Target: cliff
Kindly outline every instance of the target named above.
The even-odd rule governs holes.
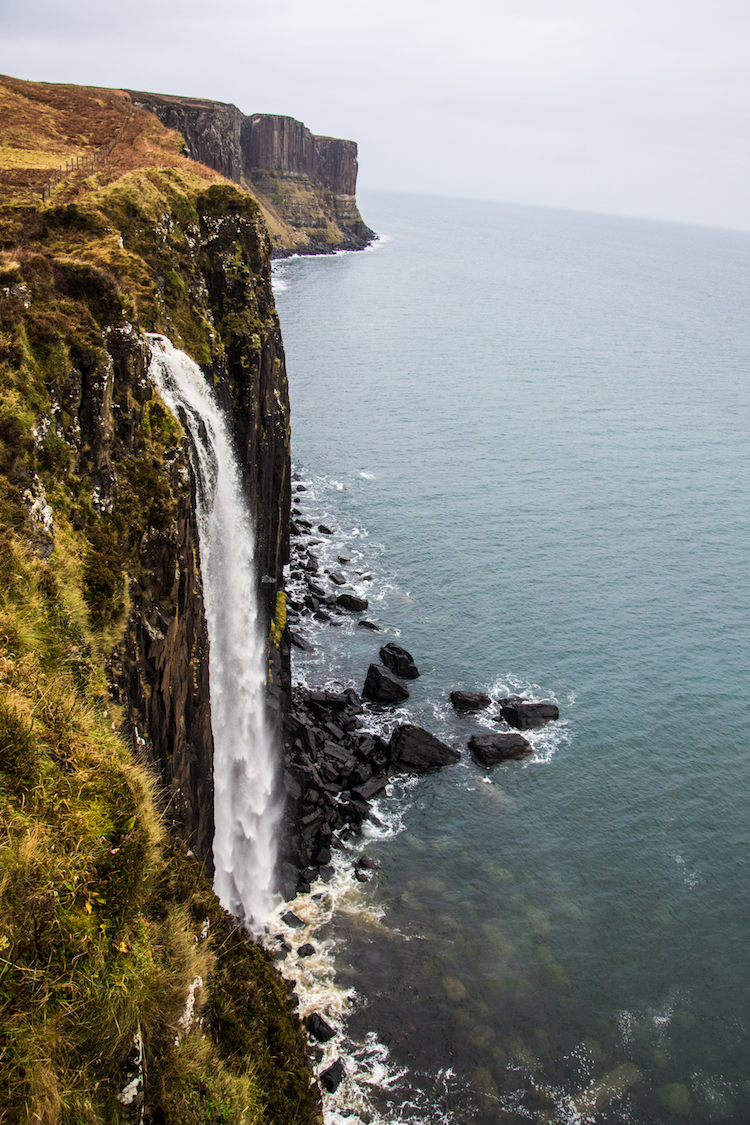
[[[305,1036],[267,953],[240,934],[214,897],[201,868],[210,866],[213,806],[207,655],[192,476],[185,435],[150,386],[146,332],[163,333],[200,363],[232,417],[258,531],[258,555],[275,704],[280,710],[288,683],[288,651],[283,648],[281,579],[288,548],[289,415],[283,350],[270,282],[270,241],[257,203],[216,172],[181,155],[183,140],[118,92],[0,80],[4,144],[0,158],[0,578],[0,1043],[5,1121],[159,1121],[172,1125],[225,1121],[313,1123],[319,1119],[319,1093],[311,1083]],[[66,168],[45,198],[41,190],[62,163]]]
[[[178,130],[184,138],[186,154],[236,182],[256,197],[265,217],[276,257],[291,253],[324,253],[339,249],[363,249],[375,236],[362,220],[356,203],[357,145],[352,141],[314,135],[304,124],[290,117],[264,114],[244,115],[234,105],[206,100],[177,97],[130,90],[129,94],[134,104],[155,114],[165,126]]]

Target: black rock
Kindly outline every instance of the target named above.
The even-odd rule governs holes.
[[[319,533],[327,535],[333,535],[333,531],[325,525],[321,524],[317,526]]]
[[[393,673],[403,679],[411,679],[418,678],[420,674],[411,654],[403,648],[393,643],[389,643],[380,649],[380,657],[384,665]]]
[[[298,957],[303,958],[311,956],[315,954],[315,948],[309,943],[305,943],[298,948],[297,953]]]
[[[339,555],[337,558],[339,563],[343,565],[348,564],[352,559],[348,556],[343,556]]]
[[[362,801],[367,801],[387,786],[389,779],[383,775],[369,779],[363,784],[352,790],[353,795]]]
[[[405,768],[412,772],[422,772],[457,762],[460,758],[460,752],[447,745],[423,729],[413,724],[401,724],[392,734],[389,746],[389,755],[392,763],[399,768]]]
[[[317,711],[328,709],[337,711],[341,711],[345,709],[349,702],[349,698],[346,694],[328,691],[310,691],[306,697],[306,702],[310,705]]]
[[[483,693],[458,690],[450,693],[451,702],[454,708],[459,711],[474,711],[481,710],[489,706],[491,702],[490,697]]]
[[[321,1073],[319,1077],[326,1090],[331,1093],[335,1092],[344,1078],[346,1073],[342,1059],[338,1060]]]
[[[290,641],[294,646],[307,653],[314,653],[315,649],[308,641],[295,631],[291,630],[288,630]]]
[[[498,700],[502,718],[515,728],[521,730],[535,729],[545,725],[550,721],[559,719],[559,709],[555,704],[529,702],[520,697],[509,697]]]
[[[398,679],[379,665],[371,664],[368,670],[362,694],[364,698],[376,702],[393,703],[409,699],[409,691]]]
[[[345,585],[347,580],[346,579],[342,572],[337,570],[330,573],[329,577],[332,582],[339,586]]]
[[[287,911],[284,915],[281,916],[281,921],[291,928],[296,929],[300,928],[306,924],[295,914],[291,911]]]
[[[324,1018],[317,1013],[313,1013],[308,1016],[306,1023],[308,1032],[316,1039],[320,1042],[326,1042],[335,1036],[336,1032]]]
[[[343,593],[337,596],[337,604],[343,608],[352,612],[361,612],[367,609],[368,605],[367,599],[348,593]]]
[[[359,628],[360,627],[365,628],[372,631],[382,631],[382,626],[379,625],[369,620],[365,619],[362,619],[357,622]]]
[[[476,761],[483,766],[488,767],[509,759],[520,759],[533,753],[533,746],[522,736],[515,733],[506,734],[492,734],[472,736],[469,740],[469,749]]]

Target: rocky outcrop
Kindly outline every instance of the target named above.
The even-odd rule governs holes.
[[[549,722],[559,719],[559,710],[556,704],[537,702],[532,702],[516,696],[499,698],[500,717],[513,727],[520,730],[536,729],[545,725]]]
[[[488,767],[510,759],[517,760],[528,756],[533,753],[533,746],[520,734],[511,733],[501,734],[473,735],[468,744],[470,751],[475,760],[483,766]]]
[[[241,182],[243,170],[242,160],[241,133],[244,115],[232,104],[193,98],[178,98],[173,96],[129,91],[134,102],[138,107],[155,114],[166,127],[181,133],[185,141],[186,155],[212,168],[237,184]]]
[[[490,706],[491,700],[489,696],[483,693],[458,690],[450,693],[451,703],[455,710],[462,712],[482,710]]]
[[[271,235],[274,254],[330,252],[337,249],[358,249],[367,245],[375,236],[362,220],[356,201],[358,162],[356,142],[313,134],[303,123],[287,116],[267,114],[244,115],[236,106],[226,103],[127,90],[135,105],[156,115],[163,124],[182,133],[186,155],[211,167],[255,195],[263,209]]]

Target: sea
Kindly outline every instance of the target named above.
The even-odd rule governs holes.
[[[644,220],[396,193],[366,193],[359,206],[379,238],[367,251],[279,261],[274,276],[290,383],[295,508],[311,522],[322,571],[341,568],[381,633],[357,627],[356,615],[297,624],[315,652],[294,651],[294,679],[310,687],[361,687],[381,644],[393,641],[412,653],[420,672],[404,705],[369,709],[362,721],[387,736],[398,723],[415,722],[463,752],[459,765],[393,784],[373,805],[376,817],[336,860],[336,876],[291,904],[306,925],[289,936],[293,951],[280,966],[296,982],[302,1013],[319,1010],[338,1031],[319,1066],[341,1056],[348,1076],[324,1104],[328,1125],[451,1125],[505,1123],[747,1123],[750,1119],[750,329],[750,233]],[[531,733],[533,757],[484,770],[467,751],[470,735],[498,729],[496,709],[467,717],[455,714],[448,695],[456,688],[556,702],[561,719]],[[352,878],[352,854],[366,854],[377,868],[367,884]],[[301,940],[313,943],[315,956],[295,957]]]

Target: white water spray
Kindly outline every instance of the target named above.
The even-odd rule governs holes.
[[[262,928],[273,908],[273,877],[278,806],[274,798],[274,752],[265,712],[266,642],[259,626],[256,595],[252,520],[242,491],[239,469],[226,422],[199,367],[162,336],[149,336],[152,356],[149,375],[167,405],[183,424],[191,439],[191,456],[197,484],[197,510],[204,600],[210,645],[209,673],[214,754],[214,888],[223,906],[255,930]]]

